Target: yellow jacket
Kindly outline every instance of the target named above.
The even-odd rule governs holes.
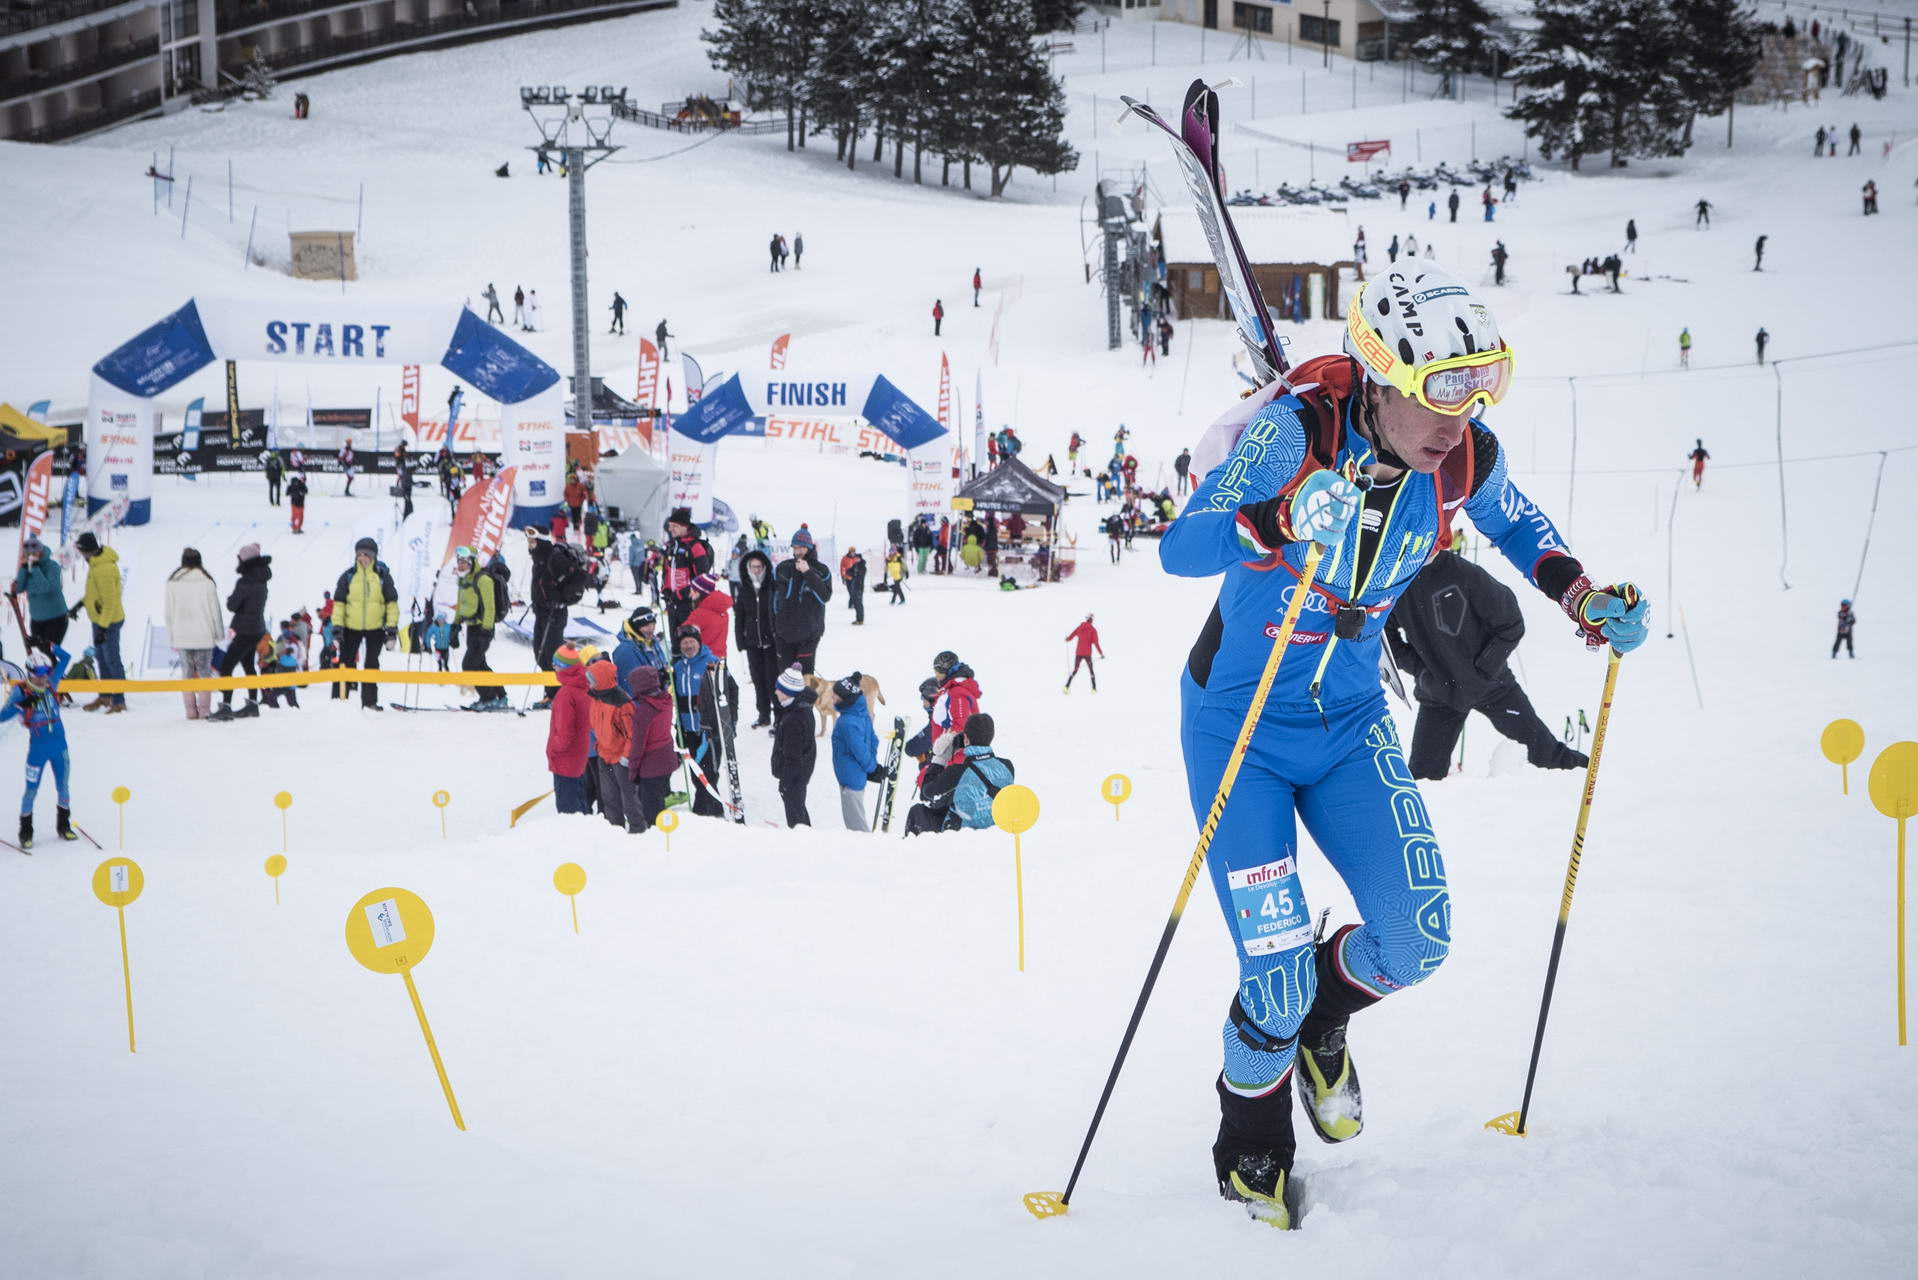
[[[115,548],[104,547],[90,559],[83,594],[83,601],[90,620],[96,626],[106,627],[123,621],[126,617],[122,601],[122,577]]]
[[[387,566],[376,560],[370,568],[363,568],[356,562],[340,577],[334,593],[335,609],[332,622],[335,627],[358,631],[380,631],[397,628],[399,616],[397,591]]]

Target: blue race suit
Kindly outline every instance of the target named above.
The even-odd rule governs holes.
[[[1539,588],[1557,599],[1582,571],[1550,522],[1511,482],[1496,437],[1474,420],[1457,452],[1435,476],[1409,472],[1365,495],[1373,530],[1361,548],[1363,517],[1351,520],[1341,546],[1327,550],[1211,844],[1210,873],[1240,959],[1240,991],[1225,1028],[1224,1087],[1244,1096],[1263,1096],[1285,1086],[1300,1024],[1309,1010],[1337,1020],[1427,976],[1446,958],[1451,933],[1451,907],[1442,856],[1379,686],[1380,636],[1393,603],[1438,548],[1442,507],[1457,508]],[[1162,567],[1183,577],[1224,576],[1218,600],[1182,675],[1182,742],[1195,818],[1204,823],[1311,544],[1276,539],[1255,505],[1275,499],[1305,464],[1315,410],[1296,394],[1285,394],[1258,411],[1197,489],[1160,544]],[[1297,874],[1295,812],[1347,886],[1362,919],[1318,948]],[[1311,363],[1329,376],[1311,396],[1338,413],[1336,465],[1377,462],[1371,446],[1348,423],[1354,399],[1343,360]],[[1333,631],[1342,608],[1344,639]]]
[[[25,768],[25,787],[20,811],[23,817],[32,813],[42,774],[50,765],[53,771],[59,808],[70,808],[68,747],[58,703],[58,687],[70,664],[70,655],[56,645],[52,650],[54,665],[46,689],[37,691],[24,683],[14,686],[0,710],[0,725],[17,717],[29,731],[30,739]]]

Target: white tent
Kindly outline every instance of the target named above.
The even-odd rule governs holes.
[[[595,488],[602,506],[617,509],[618,518],[656,537],[668,513],[669,474],[666,465],[642,447],[632,447],[615,456],[600,459],[595,472]]]

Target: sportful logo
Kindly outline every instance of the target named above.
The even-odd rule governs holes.
[[[274,320],[265,325],[266,353],[273,355],[288,355],[288,335],[292,336],[292,354],[334,358],[367,358],[366,341],[370,333],[372,340],[371,358],[385,359],[385,336],[394,327],[386,324],[339,324],[337,328],[334,324]]]

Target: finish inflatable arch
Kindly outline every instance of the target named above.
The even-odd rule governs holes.
[[[440,364],[470,389],[502,404],[502,467],[516,467],[514,525],[546,523],[560,506],[565,474],[563,383],[556,370],[470,310],[385,302],[194,299],[101,359],[91,371],[85,432],[89,513],[123,496],[128,500],[126,524],[143,524],[150,520],[154,440],[159,418],[153,399],[210,364],[226,360],[362,366]]]

